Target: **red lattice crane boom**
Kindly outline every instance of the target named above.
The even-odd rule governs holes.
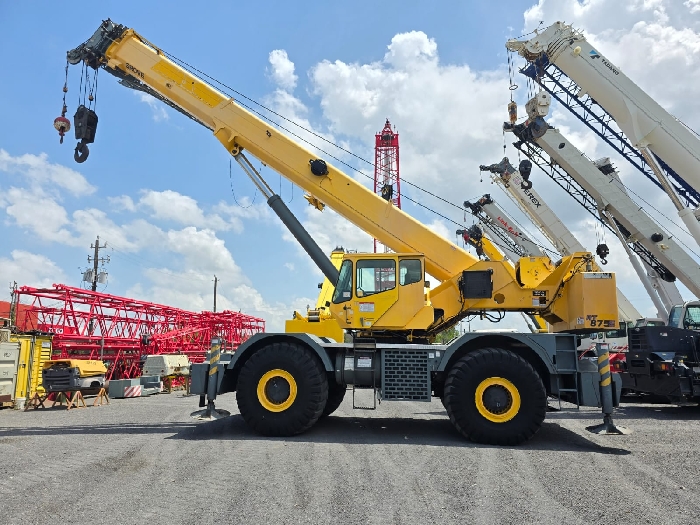
[[[265,320],[237,312],[192,312],[173,307],[57,284],[51,288],[40,289],[24,286],[16,290],[19,298],[31,303],[17,321],[18,328],[25,331],[35,330],[53,333],[53,357],[67,359],[101,359],[109,364],[108,378],[132,377],[139,374],[139,365],[144,355],[175,353],[186,354],[192,363],[204,361],[212,337],[216,335],[224,339],[226,352],[234,350],[249,337],[265,330]]]

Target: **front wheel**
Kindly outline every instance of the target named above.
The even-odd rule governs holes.
[[[466,355],[457,361],[449,371],[445,385],[444,403],[451,422],[462,435],[475,442],[494,445],[516,445],[527,441],[538,431],[545,416],[547,404],[546,392],[540,376],[526,360],[511,351],[495,348],[485,348]]]
[[[240,373],[237,386],[237,401],[240,412],[248,425],[260,434],[271,436],[289,436],[301,433],[311,427],[321,416],[328,397],[328,383],[325,371],[314,353],[301,345],[290,343],[274,343],[256,351],[244,365]]]

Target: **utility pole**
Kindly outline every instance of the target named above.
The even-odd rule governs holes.
[[[99,258],[99,250],[107,247],[106,243],[100,247],[99,240],[99,236],[97,236],[95,243],[91,244],[91,248],[94,248],[94,256],[92,257],[88,256],[88,263],[93,262],[92,287],[91,286],[92,291],[97,291],[98,275],[98,264],[101,263],[103,264],[110,261],[109,256]]]
[[[18,297],[16,293],[17,289],[17,285],[16,281],[13,281],[10,286],[11,293],[10,312],[9,310],[10,323],[13,328],[16,324],[17,306],[18,301]]]
[[[213,310],[214,314],[216,311],[217,288],[218,280],[218,279],[216,275],[214,275],[214,291]]]
[[[97,236],[95,243],[90,245],[93,250],[94,248],[94,255],[87,258],[88,263],[93,263],[93,267],[91,279],[87,279],[85,276],[89,274],[89,271],[85,272],[83,280],[86,281],[91,282],[91,289],[93,292],[97,291],[97,286],[99,278],[104,274],[106,279],[106,273],[102,273],[98,274],[98,267],[99,263],[111,262],[109,256],[103,257],[99,257],[99,250],[106,248],[107,244],[100,246],[99,240],[99,236]],[[88,329],[89,335],[92,335],[94,331],[94,320],[90,318]]]

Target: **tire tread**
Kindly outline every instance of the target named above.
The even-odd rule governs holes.
[[[445,385],[444,404],[453,426],[463,435],[474,442],[492,445],[517,445],[530,439],[539,429],[546,413],[546,391],[539,375],[529,362],[513,352],[497,348],[484,348],[468,354],[457,361],[450,370]],[[497,365],[518,370],[521,397],[532,396],[531,414],[527,421],[520,420],[518,425],[504,424],[516,428],[510,432],[502,434],[486,430],[489,426],[471,420],[461,404],[463,396],[460,392],[467,378],[478,376],[479,370],[488,365]],[[500,430],[506,430],[505,426]]]

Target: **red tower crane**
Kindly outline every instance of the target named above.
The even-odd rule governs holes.
[[[399,167],[399,135],[394,131],[388,118],[381,132],[375,134],[375,151],[374,192],[380,195],[386,200],[391,202],[400,209],[401,207],[401,201]],[[376,239],[374,239],[374,253],[378,252],[378,246],[380,250],[383,245]],[[384,247],[383,251],[388,251],[388,248]]]

